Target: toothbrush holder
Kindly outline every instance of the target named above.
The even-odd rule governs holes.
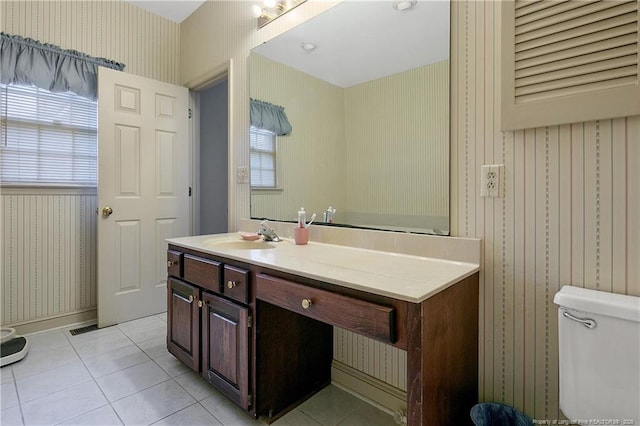
[[[305,245],[308,243],[309,237],[309,232],[308,228],[302,227],[295,227],[294,230],[294,236],[295,244],[298,245]]]

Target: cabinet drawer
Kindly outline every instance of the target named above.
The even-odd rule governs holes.
[[[272,304],[318,320],[327,323],[344,328],[381,341],[394,343],[396,339],[395,313],[393,308],[311,287],[263,274],[258,274],[256,285],[256,298]]]
[[[185,280],[214,292],[221,293],[221,284],[220,280],[221,274],[221,263],[216,261],[186,254],[184,256],[184,267],[183,272]]]
[[[169,275],[180,278],[182,277],[183,270],[182,269],[183,265],[183,261],[182,259],[183,255],[181,252],[173,250],[167,250],[167,270]]]
[[[229,265],[225,265],[223,275],[223,287],[222,291],[226,296],[243,303],[249,303],[249,271],[241,268],[234,267]]]

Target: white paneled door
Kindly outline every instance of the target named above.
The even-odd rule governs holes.
[[[99,75],[98,194],[98,326],[103,327],[160,312],[166,311],[166,238],[188,235],[189,206],[188,183],[189,154],[188,133],[188,90],[182,87],[100,67]]]

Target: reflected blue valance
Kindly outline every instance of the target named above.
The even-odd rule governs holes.
[[[260,129],[271,131],[277,135],[285,135],[291,132],[292,128],[284,111],[283,107],[258,100],[250,99],[250,123],[251,125]]]
[[[97,81],[98,65],[121,71],[126,65],[107,59],[94,57],[72,50],[66,50],[54,45],[41,43],[32,39],[0,32],[0,81],[4,84],[31,85],[53,92],[72,92],[78,95],[92,99],[97,99]]]

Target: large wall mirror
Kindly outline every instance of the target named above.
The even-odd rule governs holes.
[[[317,212],[316,223],[323,223],[324,213],[330,207],[335,209],[331,225],[449,235],[449,64],[450,14],[448,1],[412,1],[346,1],[252,50],[250,60],[250,98],[282,106],[292,126],[290,134],[276,137],[275,172],[276,186],[269,188],[251,187],[251,218],[296,222],[299,208],[304,207],[308,216]],[[253,161],[251,174],[259,173]]]

